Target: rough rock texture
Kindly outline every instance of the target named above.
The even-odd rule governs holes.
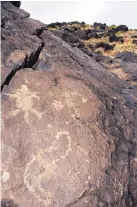
[[[2,26],[2,55],[1,59],[2,65],[2,162],[2,172],[1,176],[2,184],[2,206],[21,207],[53,207],[137,207],[137,85],[136,79],[127,81],[114,74],[100,63],[77,48],[72,47],[60,38],[55,36],[49,31],[46,30],[45,25],[28,17],[25,11],[21,10],[8,2],[2,4],[3,18],[10,17]],[[125,68],[129,70],[131,66],[129,62],[122,60]],[[19,14],[14,19],[15,14]],[[111,61],[107,59],[102,61]]]

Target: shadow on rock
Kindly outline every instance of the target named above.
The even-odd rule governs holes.
[[[1,207],[20,207],[15,203],[14,202],[14,201],[10,199],[2,199],[1,202]]]

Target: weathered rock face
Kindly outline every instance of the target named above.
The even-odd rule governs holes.
[[[51,32],[46,30],[45,25],[26,16],[21,16],[26,13],[8,2],[2,4],[3,17],[12,15],[2,26],[2,110],[2,173],[1,177],[2,183],[2,206],[23,207],[46,207],[50,207],[54,206],[59,207],[99,207],[103,206],[128,207],[135,207],[137,204],[137,156],[136,152],[137,148],[137,94],[136,79],[127,82],[122,80],[105,68],[95,60],[77,48],[73,48],[58,37],[54,36]],[[15,14],[21,14],[16,19],[12,18]],[[125,69],[130,65],[126,62]]]

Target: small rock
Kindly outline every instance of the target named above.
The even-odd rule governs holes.
[[[86,26],[85,25],[85,22],[81,22],[80,25],[82,27]]]
[[[116,59],[120,59],[125,62],[137,63],[137,54],[130,52],[120,52],[122,53],[118,53],[116,56]]]
[[[133,40],[132,43],[137,45],[137,40]]]
[[[62,35],[62,39],[65,41],[69,43],[79,43],[80,42],[79,38],[74,35],[70,33],[65,31]]]
[[[124,32],[128,31],[128,27],[125,25],[119,25],[116,29],[117,33],[119,31],[123,31]]]
[[[110,28],[112,29],[108,30],[107,35],[109,36],[113,35],[117,32],[116,29],[117,28]]]
[[[93,38],[97,38],[98,37],[96,32],[92,31],[94,32],[88,33],[87,38],[88,39]]]
[[[94,28],[98,27],[99,27],[99,28],[104,30],[106,28],[106,24],[98,23],[95,22],[93,25],[93,27],[96,27]]]
[[[75,31],[75,35],[79,37],[78,38],[82,39],[86,39],[87,35],[86,36],[86,31],[82,30],[84,31],[80,30],[76,32]]]
[[[137,35],[133,35],[130,37],[134,38],[137,38]]]
[[[105,51],[109,50],[113,50],[113,49],[115,46],[115,44],[111,45],[106,43],[101,42],[97,44],[97,48],[102,47]]]
[[[109,39],[110,42],[114,42],[115,40],[115,42],[119,41],[119,42],[123,43],[124,41],[122,37],[117,37],[117,36],[113,34],[113,35],[110,36]]]
[[[73,25],[74,24],[78,24],[79,26],[80,22],[76,21],[71,21],[73,22],[68,22],[68,24]]]

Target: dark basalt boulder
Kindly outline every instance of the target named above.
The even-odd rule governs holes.
[[[85,22],[81,22],[80,25],[82,27],[86,26],[85,25]]]
[[[68,24],[73,25],[73,24],[80,25],[80,22],[76,21],[71,21],[73,22],[68,22]]]
[[[106,26],[106,24],[99,23],[95,22],[93,25],[94,28],[100,27],[98,28],[105,30]]]
[[[122,43],[124,42],[123,37],[119,37],[121,36],[117,37],[116,35],[112,35],[110,36],[109,37],[109,41],[112,42],[118,42],[118,41]]]
[[[137,40],[133,40],[132,43],[137,45]]]
[[[21,5],[21,1],[10,1],[10,3],[19,8]]]
[[[61,27],[67,25],[67,23],[65,22],[59,23],[61,22],[56,22],[54,23],[49,24],[48,23],[47,28],[56,28]]]
[[[62,39],[67,42],[71,44],[76,43],[80,43],[80,42],[79,38],[72,34],[66,31],[64,31],[61,36]]]
[[[75,34],[78,38],[83,39],[83,40],[87,38],[87,35],[85,30],[79,30],[75,32]]]
[[[122,53],[118,53],[115,58],[117,59],[121,59],[121,60],[126,62],[137,63],[137,54],[136,54],[132,52],[120,52]]]
[[[97,38],[97,33],[96,32],[91,30],[91,31],[87,33],[87,39],[93,38]]]
[[[76,36],[73,30],[66,27],[64,29],[58,30],[53,30],[52,33],[56,36],[61,38],[66,42],[70,44],[71,44],[71,46],[75,47],[79,45],[81,42],[79,38],[77,37],[79,36]]]
[[[113,50],[113,49],[115,46],[115,44],[111,45],[106,43],[101,42],[97,44],[97,48],[101,47],[102,48],[106,51],[109,50]]]
[[[119,31],[125,32],[128,31],[128,27],[125,25],[120,25],[117,27],[116,28],[117,33]]]
[[[86,36],[87,39],[94,38],[101,38],[102,37],[106,34],[104,30],[100,29],[94,29],[96,28],[92,29],[85,30],[86,32],[87,38]]]
[[[117,32],[116,28],[113,28],[108,30],[106,35],[108,36],[115,35],[116,31]]]
[[[133,35],[130,37],[134,38],[137,38],[137,35]]]

